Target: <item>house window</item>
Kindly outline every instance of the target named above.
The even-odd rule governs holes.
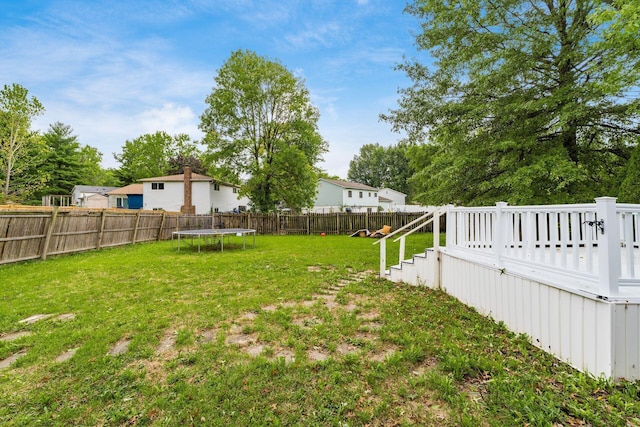
[[[119,208],[124,208],[125,206],[124,200],[126,200],[122,197],[117,197],[116,200],[116,207]]]
[[[220,185],[218,183],[214,183],[213,186],[214,191],[220,191]]]
[[[359,192],[359,198],[363,198],[363,192]]]
[[[377,193],[374,193],[374,197],[377,197]]]
[[[160,182],[153,182],[151,185],[152,190],[164,190],[164,183]]]
[[[219,213],[219,208],[214,208],[214,213]]]
[[[371,192],[369,192],[368,195],[368,197],[371,197]]]
[[[348,197],[351,198],[352,196],[352,192],[350,189],[348,192]]]

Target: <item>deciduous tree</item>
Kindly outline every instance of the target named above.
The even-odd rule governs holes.
[[[607,38],[607,26],[594,24],[591,17],[600,7],[609,8],[603,1],[545,0],[488,0],[468,1],[417,0],[406,9],[422,21],[422,32],[416,36],[417,44],[436,60],[432,63],[410,61],[399,67],[414,81],[412,86],[402,90],[399,108],[382,117],[392,123],[395,129],[407,131],[408,141],[433,145],[417,157],[423,159],[413,180],[419,189],[421,201],[431,204],[457,203],[486,204],[502,200],[515,203],[589,202],[596,196],[616,194],[620,176],[639,134],[637,96],[629,96],[629,89],[637,84],[639,51],[623,46],[599,43]]]
[[[19,186],[12,186],[12,180],[15,175],[30,168],[38,160],[42,149],[37,133],[31,131],[31,123],[33,118],[43,113],[45,109],[36,97],[28,98],[28,90],[22,86],[14,83],[10,86],[6,84],[0,92],[0,179],[3,185],[2,190],[3,198],[10,196],[21,198],[33,191],[43,183],[42,175],[32,176],[23,176]]]
[[[130,141],[126,141],[121,154],[114,154],[115,159],[121,164],[118,173],[120,180],[123,185],[129,184],[143,178],[168,175],[172,168],[171,159],[181,155],[188,157],[197,151],[196,143],[190,141],[190,137],[184,133],[172,136],[162,130],[151,134],[144,134]]]
[[[348,174],[348,180],[357,182],[378,188],[390,188],[404,193],[411,198],[411,189],[409,181],[414,172],[407,155],[409,147],[406,143],[398,143],[400,144],[384,147],[379,144],[366,144],[360,148],[360,153],[350,162]]]
[[[319,116],[318,110],[312,105],[303,81],[296,77],[279,62],[262,57],[253,52],[240,50],[233,53],[218,71],[212,93],[206,99],[208,107],[201,117],[201,128],[206,134],[205,142],[209,150],[209,154],[219,169],[231,172],[238,178],[248,178],[241,191],[250,198],[253,208],[259,211],[271,211],[283,204],[294,209],[312,205],[317,187],[317,171],[315,166],[326,149],[326,143],[319,134],[317,127]]]

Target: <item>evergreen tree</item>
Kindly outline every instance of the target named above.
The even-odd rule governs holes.
[[[47,151],[45,160],[39,168],[47,174],[47,184],[40,192],[44,194],[61,195],[70,194],[75,185],[87,184],[83,180],[83,167],[82,154],[79,142],[77,136],[73,135],[73,128],[60,122],[57,122],[50,125],[49,129],[43,136],[43,141],[47,147]]]

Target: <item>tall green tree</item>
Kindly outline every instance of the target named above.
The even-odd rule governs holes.
[[[640,21],[640,0],[610,0],[602,2],[605,4],[592,14],[591,19],[596,24],[607,24],[604,35],[604,40],[600,43],[608,48],[621,46],[625,46],[625,49],[640,49]],[[627,66],[633,67],[633,64],[626,64]],[[635,64],[637,66],[637,60]]]
[[[101,165],[103,155],[97,148],[87,145],[85,145],[80,148],[80,160],[82,167],[82,173],[80,179],[80,183],[85,185],[100,186],[118,186],[119,184],[115,169],[104,169]]]
[[[319,116],[318,110],[311,103],[308,91],[301,79],[297,78],[279,62],[259,56],[255,52],[239,50],[234,52],[218,71],[212,93],[206,99],[208,107],[201,117],[200,127],[206,134],[205,141],[209,150],[209,155],[219,169],[232,173],[236,178],[249,177],[241,191],[249,197],[255,210],[267,212],[282,204],[294,209],[309,206],[313,203],[317,186],[317,163],[327,148],[327,144],[320,135],[317,127]]]
[[[381,188],[387,177],[387,169],[385,159],[385,148],[376,142],[375,144],[366,144],[361,147],[359,153],[350,161],[348,170],[347,179],[351,181],[360,183],[374,187]]]
[[[638,98],[628,96],[628,89],[637,84],[639,51],[623,46],[604,45],[599,42],[606,39],[607,26],[593,24],[591,17],[598,9],[611,7],[601,0],[488,0],[468,1],[416,0],[406,10],[421,20],[422,30],[416,37],[417,45],[436,59],[433,63],[407,62],[399,67],[414,81],[411,87],[402,90],[398,109],[382,116],[398,130],[406,131],[410,142],[431,144],[434,148],[423,147],[413,184],[417,185],[420,200],[429,204],[459,203],[464,204],[487,204],[502,200],[513,203],[591,202],[595,196],[616,195],[621,170],[629,159],[631,146],[640,133],[638,126]]]
[[[408,154],[409,146],[405,143],[384,147],[377,143],[375,144],[366,144],[361,147],[359,154],[355,156],[350,162],[348,173],[348,180],[357,182],[378,188],[390,188],[403,193],[410,197],[411,195],[411,189],[409,181],[415,171],[409,161]]]
[[[132,140],[127,140],[122,148],[122,153],[113,155],[121,165],[117,173],[121,183],[125,185],[133,183],[139,179],[157,176],[164,176],[169,174],[172,168],[171,159],[181,154],[187,157],[198,152],[196,143],[190,141],[190,137],[185,134],[179,134],[172,136],[162,130],[151,134],[144,134]]]
[[[28,96],[28,90],[22,86],[14,83],[10,86],[6,84],[0,92],[0,179],[2,183],[2,191],[3,199],[12,196],[19,200],[38,188],[43,182],[42,175],[31,176],[23,176],[19,185],[12,185],[12,177],[30,168],[34,163],[38,162],[42,146],[37,133],[31,131],[31,123],[34,117],[43,114],[44,108],[37,98]]]
[[[46,159],[39,168],[47,173],[47,185],[40,191],[46,194],[53,194],[57,195],[70,194],[73,187],[82,183],[83,167],[80,145],[77,136],[73,134],[73,128],[60,122],[57,122],[50,125],[49,129],[43,136],[43,141],[47,147],[47,152]]]
[[[622,181],[618,195],[618,202],[640,204],[640,143],[634,148],[629,162],[625,171],[624,179]]]

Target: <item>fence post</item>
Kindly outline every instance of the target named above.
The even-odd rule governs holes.
[[[446,205],[446,226],[445,235],[446,239],[445,246],[452,248],[455,245],[456,239],[455,237],[457,232],[457,214],[452,213],[453,204]]]
[[[106,216],[106,209],[103,209],[101,213],[101,220],[100,229],[98,235],[98,241],[96,247],[97,250],[101,249],[104,233],[104,228]]]
[[[493,231],[492,229],[494,250],[496,260],[496,264],[498,268],[502,268],[502,259],[504,251],[504,236],[503,232],[504,228],[504,216],[503,209],[509,204],[506,202],[496,202],[496,213],[495,222],[493,225]]]
[[[160,241],[161,239],[163,227],[165,222],[166,212],[164,211],[163,210],[161,220],[157,237],[157,241]]]
[[[136,219],[135,223],[134,230],[132,238],[132,244],[135,244],[137,238],[137,234],[139,225],[140,215],[140,210],[138,210],[136,215]]]
[[[379,278],[381,278],[385,277],[386,273],[386,240],[387,239],[384,238],[380,239],[380,259],[379,274]]]
[[[596,233],[601,233],[598,239],[599,275],[599,289],[603,297],[617,296],[619,292],[619,279],[621,272],[620,245],[620,228],[616,208],[616,197],[600,197],[595,199],[596,205],[597,222],[593,224],[596,228]]]
[[[436,208],[433,214],[433,221],[432,225],[433,231],[433,250],[435,258],[433,284],[436,289],[441,289],[441,271],[440,258],[441,260],[440,251],[440,240],[439,236],[440,232],[440,208]]]
[[[57,218],[59,207],[55,206],[53,210],[51,220],[42,248],[41,253],[42,251],[41,258],[42,260],[46,260],[48,252],[48,248],[50,243],[50,239],[54,228],[55,222]]]

